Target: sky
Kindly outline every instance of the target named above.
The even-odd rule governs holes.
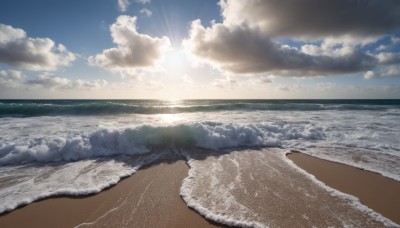
[[[204,0],[189,1],[184,0],[0,0],[0,99],[361,99],[400,98],[400,1],[396,0]]]

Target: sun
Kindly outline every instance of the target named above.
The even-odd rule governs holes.
[[[187,66],[187,58],[185,53],[180,49],[174,48],[166,54],[164,64],[163,64],[166,69],[170,71],[176,72],[183,71]]]

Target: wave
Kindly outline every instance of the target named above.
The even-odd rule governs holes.
[[[249,124],[244,125],[238,124],[226,124],[215,122],[196,122],[194,123],[160,127],[161,126],[143,125],[131,128],[116,129],[100,128],[92,132],[72,133],[68,137],[52,136],[46,136],[30,139],[25,142],[15,143],[11,142],[0,144],[0,165],[23,164],[38,162],[42,163],[64,161],[76,161],[91,158],[120,155],[129,155],[144,154],[158,149],[173,148],[186,148],[197,147],[216,150],[219,149],[245,147],[281,147],[285,141],[301,139],[310,140],[320,140],[325,138],[324,130],[308,122],[292,123],[283,122],[271,123]]]
[[[308,111],[331,110],[386,110],[400,107],[400,101],[398,100],[333,100],[235,100],[205,100],[183,101],[176,103],[167,101],[147,100],[143,101],[137,100],[124,100],[120,101],[102,100],[96,100],[92,101],[84,100],[35,100],[31,101],[27,100],[17,101],[8,100],[0,102],[0,117],[26,117],[60,115],[94,115],[127,114],[147,114],[170,113],[197,112],[243,110],[251,111],[258,110],[289,111]]]

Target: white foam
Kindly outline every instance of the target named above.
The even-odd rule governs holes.
[[[362,111],[238,111],[199,112],[195,113],[141,115],[79,116],[16,118],[0,118],[0,160],[0,179],[8,184],[0,189],[0,194],[2,211],[10,210],[19,205],[28,203],[47,196],[63,194],[83,194],[94,193],[114,184],[122,177],[131,174],[139,167],[114,158],[118,157],[145,156],[150,155],[149,151],[159,151],[178,148],[188,149],[198,147],[216,150],[227,148],[276,147],[298,150],[314,156],[350,165],[379,173],[396,180],[400,180],[400,142],[397,137],[400,133],[400,115],[393,115],[393,109],[386,112]],[[214,222],[220,218],[231,223],[246,226],[256,226],[252,220],[232,220],[229,214],[213,218]],[[214,216],[198,205],[192,205],[204,211],[203,215]],[[352,158],[352,154],[364,158],[358,160]],[[49,178],[38,178],[50,174]],[[104,163],[95,162],[102,159]],[[83,187],[78,186],[81,180]],[[54,166],[54,162],[62,165]],[[74,174],[78,181],[74,182]]]
[[[180,190],[180,194],[188,206],[194,209],[206,218],[215,222],[231,226],[244,227],[268,227],[268,226],[259,222],[252,220],[252,217],[247,217],[245,216],[251,214],[250,210],[236,201],[234,197],[230,194],[229,189],[220,188],[216,188],[218,182],[215,178],[212,171],[210,171],[210,177],[214,183],[210,187],[214,192],[218,192],[219,196],[220,196],[219,203],[222,203],[226,211],[221,213],[215,211],[211,208],[205,206],[201,203],[201,199],[196,198],[194,192],[196,187],[198,183],[194,183],[193,180],[198,176],[197,165],[188,153],[183,152],[187,160],[187,164],[190,166],[188,177],[183,180],[182,185]],[[236,212],[235,215],[229,214],[233,209]],[[237,217],[241,217],[240,219]]]
[[[161,126],[141,125],[130,128],[113,129],[103,128],[98,129],[91,132],[71,133],[67,137],[56,136],[43,136],[35,138],[30,138],[26,141],[12,142],[4,142],[0,144],[0,164],[4,165],[15,164],[25,164],[35,162],[42,162],[76,161],[91,158],[119,155],[131,155],[149,153],[153,147],[199,147],[211,149],[231,148],[249,146],[259,146],[280,147],[285,140],[312,140],[323,139],[324,134],[321,130],[309,124],[276,123],[264,124],[227,124],[211,122],[196,122],[188,124],[182,124],[174,126]]]
[[[277,207],[284,211],[288,220],[294,217],[305,219],[307,226],[315,225],[326,226],[335,224],[341,226],[362,226],[380,223],[389,227],[399,227],[398,225],[362,204],[356,197],[342,193],[327,186],[291,162],[286,156],[289,150],[270,149],[262,151],[238,151],[218,154],[212,153],[203,159],[200,152],[188,152],[184,153],[190,167],[189,176],[183,181],[180,193],[187,205],[212,221],[232,226],[253,227],[260,227],[275,226],[280,220],[279,212],[270,211]],[[315,186],[307,184],[298,175],[292,176],[294,172],[287,168],[292,168],[316,184]],[[321,188],[328,192],[333,198],[319,198],[321,193],[316,192],[315,188]],[[309,198],[303,200],[311,205],[293,205],[294,201],[293,195],[298,198]],[[255,179],[253,174],[264,176],[264,181]],[[314,204],[323,200],[324,208]],[[258,204],[256,198],[261,194],[263,198]],[[322,214],[316,216],[316,210],[322,210]],[[252,198],[253,202],[248,202],[248,197]],[[262,206],[270,209],[260,209],[261,204]],[[301,217],[294,215],[302,212]],[[274,202],[281,206],[273,206]],[[235,168],[238,162],[240,167]],[[289,207],[284,210],[280,207]],[[298,210],[304,207],[309,209]],[[319,223],[323,221],[327,222],[325,224]],[[303,222],[298,226],[304,226]],[[243,179],[246,174],[247,180]]]
[[[46,165],[34,165],[12,166],[0,167],[0,180],[2,180],[0,191],[0,213],[12,210],[21,205],[25,205],[37,200],[45,198],[50,196],[65,195],[77,196],[97,193],[119,182],[123,178],[131,175],[137,171],[141,166],[151,163],[168,155],[168,151],[163,153],[151,154],[145,156],[130,158],[126,156],[122,156],[105,159],[90,159],[67,163],[54,163]]]
[[[327,191],[333,196],[338,197],[344,200],[353,207],[360,211],[369,215],[372,217],[376,220],[382,222],[385,226],[390,227],[400,227],[400,225],[395,223],[389,219],[376,212],[365,205],[362,204],[357,197],[347,194],[335,189],[330,187],[321,181],[319,180],[313,175],[307,172],[299,167],[291,160],[287,158],[287,154],[291,153],[290,151],[286,150],[287,151],[282,151],[281,156],[282,154],[282,160],[283,160],[288,164],[299,172],[306,176],[315,183],[319,186]]]

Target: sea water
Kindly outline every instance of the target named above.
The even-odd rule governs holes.
[[[191,174],[183,183],[181,193],[187,203],[200,212],[208,213],[211,219],[227,224],[252,225],[268,225],[268,221],[258,220],[257,213],[251,215],[244,212],[239,216],[215,217],[216,211],[210,204],[200,204],[195,199],[196,179],[201,179],[202,167],[209,167],[208,153],[220,154],[222,160],[227,156],[239,167],[246,169],[246,150],[258,151],[250,156],[259,156],[259,160],[267,162],[265,151],[275,151],[284,163],[289,161],[284,155],[291,151],[298,151],[321,158],[346,164],[379,173],[400,182],[400,100],[199,100],[177,101],[142,100],[1,100],[0,108],[0,213],[12,210],[17,207],[45,197],[59,195],[84,195],[97,192],[116,183],[123,177],[131,175],[144,165],[149,164],[171,154],[179,154],[191,167]],[[214,181],[221,180],[222,172],[209,172]],[[216,160],[210,163],[221,170],[225,169],[223,162]],[[198,159],[192,155],[195,150],[197,155],[199,150],[204,152],[206,158]],[[249,177],[236,180],[233,189],[245,182]],[[236,202],[238,210],[244,208],[244,202]],[[209,196],[215,199],[227,194]],[[222,214],[230,214],[229,209]]]

